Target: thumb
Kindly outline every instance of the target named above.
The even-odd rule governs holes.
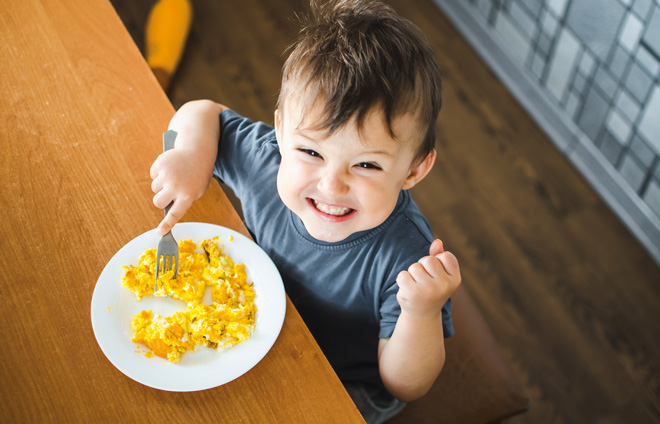
[[[429,252],[430,256],[435,256],[439,254],[444,252],[444,248],[443,243],[441,240],[437,239],[432,242],[432,243],[429,249]]]
[[[181,219],[191,204],[182,200],[178,200],[173,202],[167,214],[161,222],[157,228],[157,234],[162,236],[172,229],[177,222]]]

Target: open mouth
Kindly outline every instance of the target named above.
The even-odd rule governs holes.
[[[349,215],[356,210],[350,208],[330,205],[319,202],[314,199],[309,198],[308,200],[313,206],[317,210],[327,215],[335,217],[344,217]]]

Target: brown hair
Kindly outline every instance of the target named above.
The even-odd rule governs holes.
[[[390,133],[394,139],[392,120],[398,116],[410,112],[420,122],[422,136],[416,157],[420,161],[435,147],[435,125],[441,106],[441,78],[438,65],[421,30],[411,22],[401,17],[390,7],[376,1],[353,0],[311,1],[311,15],[301,17],[302,27],[298,40],[289,48],[291,52],[283,68],[282,86],[278,100],[278,108],[283,108],[292,88],[305,95],[308,103],[303,105],[303,111],[308,111],[318,99],[324,102],[320,127],[332,133],[344,125],[355,115],[360,129],[368,112],[377,107],[381,108]]]

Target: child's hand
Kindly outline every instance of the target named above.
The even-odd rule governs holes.
[[[408,271],[403,271],[396,277],[399,288],[397,299],[401,307],[402,311],[414,316],[423,317],[440,315],[443,306],[462,282],[458,261],[452,253],[444,251],[443,245],[440,240],[435,240],[430,247],[430,254],[409,267]]]
[[[173,203],[167,215],[159,225],[156,232],[160,235],[165,234],[181,219],[192,203],[204,194],[211,180],[213,167],[212,163],[204,165],[200,164],[210,161],[197,157],[195,151],[181,148],[176,148],[160,154],[150,169],[150,175],[153,180],[151,187],[154,193],[153,202],[156,207],[163,209],[172,202]]]

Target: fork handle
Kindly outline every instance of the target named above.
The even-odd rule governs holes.
[[[175,140],[177,136],[177,132],[173,130],[169,130],[163,133],[163,152],[173,149],[175,144]]]
[[[174,148],[175,142],[177,136],[177,132],[173,130],[169,130],[163,133],[163,153]],[[171,203],[164,208],[164,215],[167,216],[169,210],[173,203],[174,202],[169,202]]]

